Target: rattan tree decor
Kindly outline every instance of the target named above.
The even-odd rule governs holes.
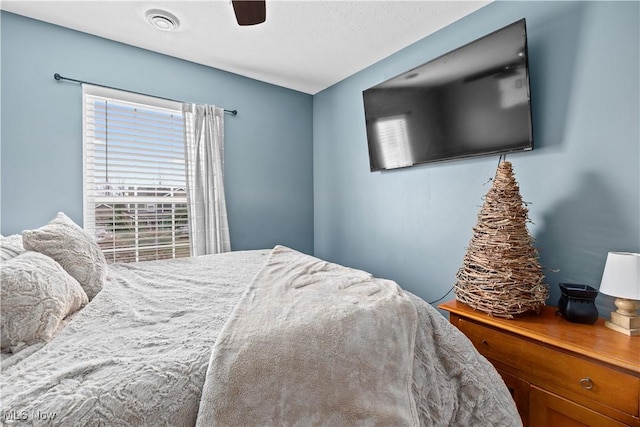
[[[458,300],[467,304],[473,308],[497,317],[510,318],[531,311],[539,312],[548,296],[548,286],[543,282],[544,278],[533,239],[527,230],[528,210],[521,197],[518,185],[514,177],[511,162],[501,161],[499,165],[491,188],[485,197],[472,237],[461,267],[456,274],[455,294]]]

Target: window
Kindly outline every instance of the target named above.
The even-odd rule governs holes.
[[[180,103],[109,89],[83,85],[83,118],[84,136],[83,151],[84,173],[84,228],[94,235],[108,262],[129,262],[190,256],[186,197],[184,125]]]

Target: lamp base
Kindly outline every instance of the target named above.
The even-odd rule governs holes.
[[[625,334],[629,336],[640,336],[640,328],[626,328],[613,323],[609,321],[605,321],[605,326],[614,330],[621,333]],[[636,319],[640,319],[640,318],[636,318]]]
[[[610,321],[605,321],[605,326],[624,334],[631,336],[640,336],[640,316],[638,316],[637,309],[640,304],[638,301],[620,298],[616,298],[615,304],[618,309],[617,311],[611,313]]]
[[[624,328],[629,329],[636,329],[640,328],[640,316],[633,316],[623,315],[617,312],[611,312],[611,322]]]

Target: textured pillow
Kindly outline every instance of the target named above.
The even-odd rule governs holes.
[[[11,236],[3,237],[5,236],[0,237],[0,262],[9,260],[24,252],[25,252],[21,235],[16,234]]]
[[[46,225],[38,229],[22,231],[23,243],[25,249],[39,252],[52,258],[57,262],[73,277],[79,282],[90,301],[101,290],[106,279],[107,267],[105,258],[99,246],[91,236],[68,217],[61,212]]]
[[[3,263],[0,273],[0,309],[1,313],[0,324],[2,334],[14,353],[29,345],[50,340],[62,320],[68,315],[78,310],[88,302],[87,296],[77,281],[52,259],[40,253],[28,251]]]

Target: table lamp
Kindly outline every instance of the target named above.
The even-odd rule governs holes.
[[[599,291],[604,294],[615,297],[616,311],[611,313],[610,321],[605,321],[605,326],[630,336],[640,336],[640,317],[637,312],[640,307],[640,254],[625,252],[609,252],[607,258]]]

